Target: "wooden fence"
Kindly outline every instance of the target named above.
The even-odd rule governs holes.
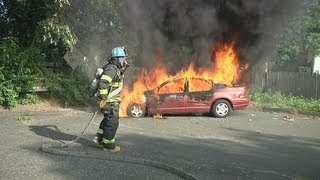
[[[265,72],[252,70],[250,78],[249,91],[270,89],[275,91],[279,91],[287,93],[291,93],[298,96],[302,96],[308,98],[320,99],[320,74],[314,74],[303,72],[275,72],[271,71]]]

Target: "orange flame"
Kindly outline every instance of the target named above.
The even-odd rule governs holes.
[[[156,114],[152,117],[155,119],[163,119],[164,118],[162,114],[157,113],[158,114]]]
[[[213,80],[211,81],[230,85],[234,85],[239,79],[239,68],[240,64],[239,61],[238,56],[234,49],[234,42],[230,43],[225,43],[217,45],[212,48],[212,56],[211,61],[213,64],[211,68],[205,67],[196,68],[192,62],[187,68],[183,68],[174,75],[169,75],[165,66],[163,62],[164,59],[159,51],[156,55],[156,66],[150,71],[144,68],[138,76],[136,81],[133,86],[131,91],[126,85],[124,88],[121,95],[122,101],[121,103],[120,116],[123,117],[127,116],[126,108],[132,103],[139,103],[143,104],[142,96],[144,91],[154,89],[160,84],[174,77],[182,77],[187,79],[191,78],[200,78],[209,80]],[[198,83],[203,83],[203,81],[194,81],[194,84],[189,84],[190,90],[195,91],[207,90],[208,86]],[[174,90],[178,91],[183,85],[178,83]]]

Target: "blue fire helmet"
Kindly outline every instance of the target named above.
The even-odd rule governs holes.
[[[128,56],[127,53],[126,49],[123,47],[114,47],[116,48],[112,49],[111,53],[111,57],[127,57]]]

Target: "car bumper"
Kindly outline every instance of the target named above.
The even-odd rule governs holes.
[[[241,98],[243,99],[238,99],[233,102],[233,108],[234,110],[238,110],[246,108],[249,104],[250,103],[250,99],[248,98]]]

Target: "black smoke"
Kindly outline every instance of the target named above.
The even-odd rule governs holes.
[[[155,65],[154,53],[160,49],[165,57],[166,64],[174,70],[178,69],[182,66],[189,64],[190,58],[182,58],[177,55],[172,44],[188,47],[192,50],[190,54],[196,55],[196,65],[201,66],[206,66],[210,64],[210,58],[212,51],[212,45],[218,42],[229,42],[236,39],[236,46],[242,62],[247,62],[254,63],[266,56],[271,56],[274,52],[274,38],[276,34],[280,32],[287,17],[293,14],[303,4],[304,0],[122,0],[121,10],[123,19],[125,23],[133,32],[137,33],[141,44],[141,48],[139,52],[138,64],[150,67]]]

